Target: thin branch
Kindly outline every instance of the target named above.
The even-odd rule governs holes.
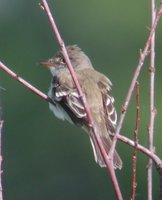
[[[55,105],[55,104],[50,97],[49,97],[45,94],[43,93],[39,90],[33,86],[28,82],[23,79],[14,72],[11,70],[0,61],[0,68],[4,71],[14,79],[15,79],[22,84],[27,88],[37,95],[39,96],[46,101],[50,103]]]
[[[57,40],[57,41],[61,48],[63,53],[63,55],[67,64],[67,66],[71,74],[72,80],[73,78],[74,83],[76,86],[77,91],[82,101],[85,108],[86,114],[87,112],[87,117],[89,122],[89,126],[92,127],[93,127],[93,121],[92,116],[90,112],[89,108],[84,95],[81,88],[78,80],[76,76],[75,72],[73,68],[70,60],[64,43],[59,32],[55,22],[48,5],[46,0],[42,0],[41,8],[45,11],[47,15],[52,28]]]
[[[47,102],[50,103],[54,104],[54,103],[50,97],[49,97],[45,94],[36,88],[19,76],[14,72],[11,70],[1,62],[0,63],[0,68],[8,74],[8,75],[22,84],[27,88]],[[118,185],[117,180],[115,180],[116,178],[115,172],[114,171],[112,167],[111,167],[112,165],[108,159],[107,161],[104,162],[107,164],[107,165],[109,169],[110,175],[111,173],[111,178],[113,179],[113,183],[114,187],[119,188],[117,187]],[[117,195],[119,196],[118,199],[121,200],[122,200],[122,197],[120,197],[120,194]],[[104,151],[103,147],[99,147],[103,149],[101,150]],[[98,140],[100,140],[100,144],[101,142],[100,138],[99,137]],[[120,193],[120,192],[117,191],[117,193]],[[106,154],[106,152],[104,153]],[[108,155],[104,155],[106,156]]]
[[[120,131],[122,127],[125,117],[127,109],[131,99],[133,91],[134,91],[135,85],[141,70],[144,63],[145,59],[148,54],[148,52],[150,45],[152,37],[156,29],[158,23],[161,17],[162,13],[162,4],[160,4],[159,9],[157,15],[153,24],[149,35],[147,40],[143,51],[141,52],[139,62],[136,69],[130,86],[128,91],[123,107],[122,105],[122,110],[119,121],[117,127],[116,131],[116,135],[113,140],[111,149],[109,154],[113,154],[114,151],[116,146],[117,141],[117,137],[120,133]]]
[[[136,124],[134,134],[134,141],[135,147],[134,145],[133,160],[133,169],[132,184],[132,191],[131,200],[135,200],[136,189],[137,185],[136,181],[137,165],[137,154],[138,138],[139,125],[140,119],[140,114],[139,116],[140,112],[139,114],[140,110],[140,103],[139,88],[139,84],[140,83],[136,82]]]
[[[20,83],[21,83],[27,88],[31,90],[32,90],[32,92],[39,96],[43,99],[48,102],[49,97],[40,91],[33,86],[29,83],[20,77],[16,74],[3,64],[0,61],[0,68],[4,70],[7,73],[13,78],[17,80],[18,77]],[[156,164],[160,168],[162,169],[162,162],[159,157],[154,154],[154,153],[150,151],[146,148],[143,146],[138,144],[137,149],[138,147],[138,150],[142,152],[152,159]],[[131,146],[134,147],[134,142],[126,137],[125,137],[121,135],[122,136],[118,135],[120,136],[117,136],[117,139],[121,140],[122,142],[126,143]],[[110,135],[114,136],[117,134],[112,134]],[[23,83],[20,81],[23,80]],[[27,86],[29,85],[30,87]],[[38,90],[38,92],[36,91]],[[32,88],[34,89],[31,89]]]
[[[134,89],[135,83],[139,75],[141,69],[143,65],[144,60],[147,55],[150,44],[151,39],[154,32],[156,28],[158,22],[161,16],[161,5],[153,25],[145,47],[143,51],[139,60],[139,63],[136,70],[130,87],[124,104],[118,125],[116,134],[112,134],[115,138],[116,141],[118,139],[133,147],[135,146],[135,143],[131,140],[123,136],[119,135],[125,116],[131,97]],[[10,76],[18,81],[26,87],[46,101],[52,103],[54,102],[46,95],[34,87],[26,81],[20,77],[15,73],[8,68],[1,62],[0,63],[0,68],[10,75]],[[155,163],[158,169],[162,170],[162,162],[159,157],[149,150],[143,146],[139,144],[137,145],[137,149],[145,154],[152,159]],[[111,175],[111,179],[112,179],[116,180],[113,183],[114,187],[116,188],[115,182],[116,183],[117,182],[116,177],[114,179],[113,176],[115,176],[115,173],[109,160],[107,158],[105,161],[106,165],[107,164],[109,171]],[[102,152],[102,145],[99,147],[102,153],[104,154],[104,149]],[[118,195],[116,194],[118,196],[117,199],[122,199],[122,196],[119,197],[119,193]],[[112,150],[115,148],[116,142],[114,142],[114,147],[113,145]],[[84,103],[84,96],[80,96],[83,100]],[[66,48],[64,54],[65,58],[66,56]],[[63,50],[65,48],[64,44],[63,46]],[[90,122],[88,122],[92,125],[94,124]],[[62,48],[62,43],[60,43],[60,44]],[[96,141],[100,141],[100,137],[99,140]],[[116,193],[118,192],[116,191],[115,191]],[[44,5],[43,8],[44,10]],[[68,56],[67,59],[68,61]]]
[[[162,169],[162,161],[158,156],[142,145],[140,144],[138,144],[137,147],[137,149],[141,152],[146,155],[153,160],[158,171],[158,173],[161,173]],[[135,142],[132,140],[126,137],[121,135],[117,135],[117,137],[116,135],[115,133],[111,133],[111,136],[115,137],[119,140],[127,144],[132,147],[135,147]]]
[[[154,152],[153,142],[154,132],[154,122],[155,116],[156,110],[155,112],[154,97],[154,91],[155,73],[155,32],[154,32],[151,39],[150,54],[150,65],[149,69],[150,73],[150,114],[149,131],[149,147],[150,151]],[[148,176],[148,200],[152,200],[152,187],[153,189],[152,182],[153,181],[152,174],[152,159],[149,159],[148,164],[147,174]],[[155,20],[156,14],[155,0],[151,0],[151,4],[152,22],[152,27],[153,25]]]
[[[15,73],[8,68],[6,66],[4,67],[8,69],[6,70],[3,69],[1,64],[2,64],[0,61],[0,68],[2,69],[11,76],[12,78],[17,80],[17,78],[18,76],[20,80],[18,81],[21,83],[20,79],[21,80],[23,80],[23,82],[27,83],[28,84],[23,84],[24,86],[25,87],[29,89],[30,89],[31,88],[35,88],[31,90],[33,91],[32,92],[37,95],[41,98],[47,102],[49,102],[48,99],[51,99],[49,97],[40,91],[38,90],[40,92],[36,93],[37,89],[29,83],[25,81],[24,80],[24,79],[23,79],[17,75],[12,76],[12,74],[13,73],[14,75]],[[152,152],[148,150],[148,149],[143,146],[139,144],[138,143],[137,149],[148,156],[149,157],[155,162],[159,169],[162,169],[162,162],[159,157]],[[117,138],[119,140],[129,145],[129,146],[133,147],[135,146],[134,141],[133,141],[130,139],[121,135],[118,135]],[[111,134],[114,138],[116,134],[113,133]],[[9,71],[13,72],[12,73],[9,73],[7,72]],[[28,88],[28,87],[29,84],[31,86]],[[39,93],[42,94],[44,95],[39,95]],[[47,98],[43,98],[45,97],[47,96]]]
[[[139,144],[138,143],[137,148],[138,150],[142,152],[142,153],[146,155],[154,161],[157,168],[160,174],[161,173],[162,175],[162,162],[160,158],[155,154],[149,150],[145,147]],[[34,89],[34,90],[32,89],[32,92],[37,95],[39,96],[44,100],[48,102],[49,97],[45,98],[43,98],[47,96],[46,95],[40,91],[38,89],[38,93],[34,91],[36,91],[37,91],[37,89],[29,83],[26,81],[24,79],[22,84],[27,88],[31,90],[30,88],[35,88]],[[1,67],[3,66],[1,62],[0,63],[0,68],[4,70],[5,72],[9,74],[10,78],[11,76],[12,78],[17,80],[17,77],[19,77],[19,82],[21,83],[22,78],[17,75],[15,75],[15,73],[5,66],[5,68]],[[132,147],[134,147],[135,146],[134,141],[133,141],[130,139],[124,136],[120,135],[119,136],[118,134],[117,139],[127,144]],[[113,133],[111,135],[114,137],[117,135]],[[40,92],[40,94],[42,93],[44,95],[40,95],[39,95],[39,92]],[[30,85],[30,87],[28,88],[28,85]],[[27,83],[28,84],[23,84],[23,83]],[[4,69],[7,68],[7,70]],[[10,73],[11,72],[13,73]],[[162,189],[162,186],[161,187]],[[161,195],[162,197],[162,194]]]
[[[118,200],[122,200],[123,199],[115,173],[111,157],[110,159],[109,159],[105,150],[102,144],[102,143],[101,139],[97,133],[96,129],[94,125],[93,119],[88,105],[84,94],[83,93],[76,75],[69,58],[65,45],[61,37],[55,22],[48,5],[46,0],[42,0],[41,8],[45,11],[47,15],[54,33],[59,44],[61,48],[66,62],[72,78],[76,87],[78,93],[82,101],[84,107],[87,114],[87,118],[92,131],[96,140],[98,146],[102,155],[106,165],[111,178],[112,183],[115,191],[116,196]]]

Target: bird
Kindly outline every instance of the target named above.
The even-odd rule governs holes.
[[[75,72],[83,93],[85,97],[90,110],[97,133],[100,138],[102,142],[102,144],[108,156],[112,143],[110,133],[115,133],[116,126],[117,122],[117,113],[114,104],[114,98],[111,94],[111,90],[112,84],[110,80],[103,74],[95,70],[88,56],[76,45],[70,45],[66,47],[67,52],[73,68]],[[53,57],[47,60],[39,62],[40,64],[48,68],[52,75],[52,79],[49,90],[48,95],[52,100],[54,104],[49,103],[49,107],[56,117],[62,120],[65,120],[84,129],[88,133],[92,147],[94,155],[95,160],[99,165],[101,167],[106,167],[106,165],[103,157],[98,146],[96,139],[88,122],[87,114],[84,107],[83,103],[78,93],[66,63],[62,50],[59,50]],[[115,149],[113,156],[113,165],[114,169],[121,169],[123,164],[121,159]]]

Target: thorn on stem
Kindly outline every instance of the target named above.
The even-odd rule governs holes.
[[[143,55],[143,52],[141,48],[140,50],[140,57],[144,56]]]
[[[152,73],[156,72],[155,71],[155,68],[151,66],[149,68],[149,72]]]
[[[149,26],[146,26],[146,28],[150,33],[151,29]]]
[[[153,110],[153,111],[155,115],[157,114],[157,110],[155,106]]]
[[[151,50],[149,50],[146,52],[146,56],[148,56],[150,54]]]
[[[44,5],[41,3],[38,4],[43,11],[45,10]]]
[[[125,111],[126,113],[126,106],[124,104],[121,109],[121,110],[122,115]]]
[[[93,127],[92,123],[89,123],[88,121],[88,125],[90,128],[94,128]]]
[[[157,152],[156,151],[156,147],[154,145],[153,149],[153,153]]]
[[[152,160],[149,160],[148,165],[147,163],[146,169],[147,169],[151,168],[149,167],[152,166]]]

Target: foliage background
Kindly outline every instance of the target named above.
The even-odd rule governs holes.
[[[48,109],[48,104],[33,94],[0,70],[0,86],[4,88],[0,90],[1,103],[3,107],[3,118],[5,122],[3,132],[3,191],[5,200],[48,199],[64,200],[71,199],[98,200],[115,199],[111,183],[106,169],[101,169],[95,164],[89,140],[86,134],[81,130],[65,122],[57,120]],[[140,49],[144,46],[148,33],[148,28],[150,25],[150,1],[146,0],[129,1],[129,0],[122,1],[104,0],[100,1],[94,0],[85,0],[79,1],[67,0],[61,1],[57,0],[49,2],[54,14],[59,28],[66,44],[78,44],[89,56],[96,69],[106,74],[114,82],[113,91],[116,101],[116,106],[119,113],[136,66],[138,62],[139,54]],[[28,0],[30,1],[20,0],[0,0],[0,59],[9,67],[42,91],[47,92],[51,78],[50,74],[46,69],[42,68],[38,65],[38,61],[51,57],[59,48],[54,37],[46,16],[39,8],[38,1]],[[162,97],[161,88],[162,81],[161,76],[162,50],[161,31],[162,25],[158,26],[156,44],[156,63],[157,67],[156,74],[156,106],[158,113],[156,118],[155,137],[155,142],[157,154],[161,157],[161,141],[160,130],[162,130],[162,124],[160,120],[162,113],[161,101]],[[141,104],[141,123],[139,135],[139,142],[145,145],[148,143],[147,131],[149,115],[149,75],[148,70],[149,64],[148,60],[145,65],[140,78]],[[131,187],[132,163],[132,149],[126,145],[119,143],[117,147],[124,162],[124,166],[122,170],[117,172],[124,199],[130,199]],[[147,195],[146,186],[147,186],[146,169],[147,161],[146,157],[138,153],[137,195],[136,199],[146,199]],[[132,138],[135,125],[135,102],[134,98],[131,102],[124,126],[122,130],[122,134]],[[157,199],[159,182],[156,170],[154,168],[154,198]]]

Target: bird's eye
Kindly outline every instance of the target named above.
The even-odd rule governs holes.
[[[54,61],[51,59],[49,59],[48,62],[51,63]]]
[[[60,58],[60,62],[61,64],[65,64],[66,63],[64,58]]]

